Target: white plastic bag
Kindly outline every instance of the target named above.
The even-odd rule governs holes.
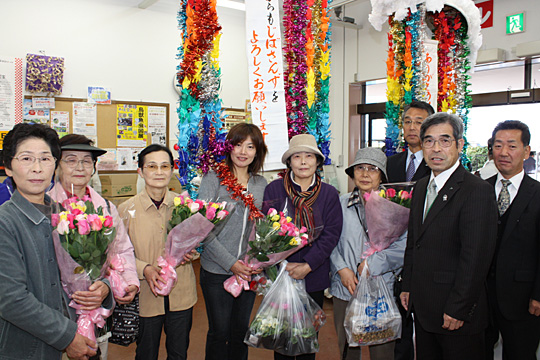
[[[367,266],[365,266],[355,291],[347,307],[345,315],[344,326],[346,333],[349,346],[360,346],[382,344],[400,338],[402,322],[401,316],[393,297],[390,293],[382,277],[367,275]]]
[[[283,261],[279,275],[263,300],[255,317],[251,324],[244,341],[249,346],[273,350],[284,355],[293,356],[318,352],[319,348],[317,332],[327,319],[322,310],[306,292],[303,280],[299,281],[292,279],[285,269],[287,262]]]

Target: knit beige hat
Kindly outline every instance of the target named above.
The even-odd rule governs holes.
[[[283,154],[282,159],[282,163],[286,165],[287,160],[295,153],[304,152],[313,153],[320,156],[324,159],[324,156],[317,146],[316,140],[314,136],[309,134],[300,134],[291,138],[289,145],[289,149]]]

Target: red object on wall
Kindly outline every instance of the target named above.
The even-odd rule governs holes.
[[[485,28],[492,27],[493,25],[493,5],[494,1],[492,0],[489,0],[485,1],[475,1],[475,5],[480,9],[481,19],[481,28]]]

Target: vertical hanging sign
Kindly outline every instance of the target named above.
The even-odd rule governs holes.
[[[288,147],[287,123],[283,74],[282,47],[280,23],[279,0],[259,0],[257,1],[246,1],[246,19],[247,47],[252,118],[255,125],[259,126],[262,132],[269,151],[264,167],[265,170],[281,169],[285,166],[281,162],[281,155]]]
[[[424,60],[427,68],[425,81],[427,93],[427,99],[421,99],[426,102],[432,105],[433,109],[437,109],[438,80],[438,55],[437,51],[438,47],[438,41],[434,40],[427,40],[427,38],[424,42],[425,52],[425,58]]]

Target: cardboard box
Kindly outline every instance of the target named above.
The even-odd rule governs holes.
[[[106,199],[116,206],[118,208],[119,205],[129,199],[133,197],[131,196],[122,196],[120,197],[103,197]]]
[[[102,196],[107,197],[117,197],[132,196],[136,195],[137,174],[112,174],[108,175],[100,175],[100,177],[102,188]]]

